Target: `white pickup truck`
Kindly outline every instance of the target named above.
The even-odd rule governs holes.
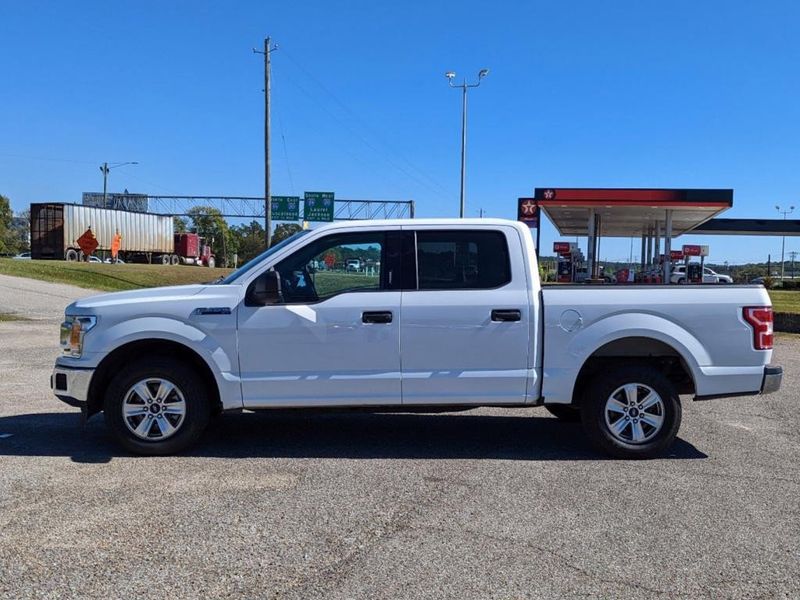
[[[484,406],[525,407],[542,405],[563,420],[581,420],[586,434],[597,447],[617,457],[642,458],[657,455],[673,442],[681,421],[680,393],[698,400],[773,392],[781,386],[782,369],[769,365],[773,342],[771,301],[762,286],[635,286],[589,285],[541,287],[532,238],[526,226],[513,221],[429,219],[338,223],[299,233],[273,247],[223,279],[213,283],[103,294],[69,304],[61,332],[62,351],[50,381],[57,397],[91,415],[103,410],[109,428],[124,447],[139,454],[174,454],[198,440],[211,417],[224,411],[319,407],[358,407],[378,411],[446,411]],[[313,264],[344,265],[353,254],[378,265],[373,272],[313,268]]]

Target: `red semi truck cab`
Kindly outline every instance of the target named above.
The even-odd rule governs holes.
[[[215,258],[211,253],[210,245],[206,244],[203,238],[195,233],[176,233],[174,236],[174,244],[175,252],[184,264],[194,264],[215,267]]]

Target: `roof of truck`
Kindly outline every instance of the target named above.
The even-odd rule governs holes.
[[[516,226],[524,226],[520,222],[506,219],[488,218],[422,218],[409,219],[369,220],[357,220],[339,221],[322,225],[314,228],[314,230],[321,230],[350,229],[356,227],[375,227],[420,226],[476,226],[480,225],[487,226],[509,225]]]

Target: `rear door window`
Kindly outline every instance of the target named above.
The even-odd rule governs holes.
[[[416,231],[417,252],[418,290],[450,290],[491,289],[501,287],[511,281],[510,259],[505,235],[498,231],[483,231],[479,230],[467,231],[424,231]]]

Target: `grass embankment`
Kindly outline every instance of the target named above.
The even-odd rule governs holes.
[[[119,291],[161,286],[176,285],[207,282],[229,273],[231,269],[216,268],[212,269],[193,265],[171,266],[136,264],[72,263],[61,261],[0,259],[0,274],[31,278],[45,281],[69,284],[84,288],[108,291]]]
[[[769,290],[769,294],[773,304],[773,308],[774,312],[800,314],[800,291]]]

